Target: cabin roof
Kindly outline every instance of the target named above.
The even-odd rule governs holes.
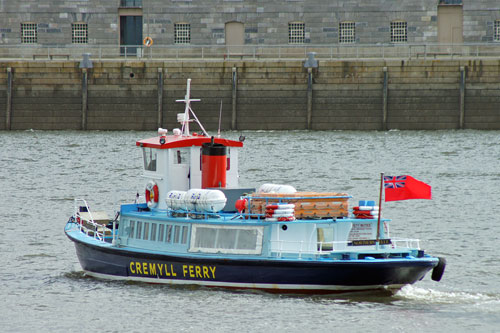
[[[190,136],[172,135],[164,136],[166,142],[162,144],[160,142],[160,136],[146,139],[140,140],[136,142],[136,146],[152,148],[161,149],[167,149],[185,147],[198,146],[202,146],[203,143],[207,143],[211,142],[211,138],[206,136],[198,135],[194,134]],[[232,147],[242,147],[243,143],[239,141],[232,140],[214,137],[214,142],[225,146]]]

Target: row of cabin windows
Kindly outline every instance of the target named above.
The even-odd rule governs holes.
[[[342,44],[356,43],[356,23],[352,21],[339,22],[338,35],[338,42]],[[408,25],[406,21],[397,20],[390,23],[391,43],[406,43],[408,40]],[[306,40],[305,33],[305,22],[290,22],[288,25],[288,44],[304,44]],[[182,44],[186,45],[191,43],[191,27],[190,23],[176,23],[174,26],[174,44]],[[37,43],[38,33],[38,27],[37,23],[29,22],[21,23],[21,42],[27,44],[32,44]],[[77,22],[72,24],[72,44],[88,44],[88,23]],[[500,40],[500,20],[495,20],[494,27],[493,40],[499,42]]]
[[[38,24],[33,22],[25,22],[21,24],[21,43],[26,44],[34,44],[38,42]],[[83,22],[77,22],[71,24],[72,34],[72,44],[88,44],[88,24]]]
[[[183,226],[159,223],[136,221],[130,221],[129,226],[129,237],[137,239],[148,240],[168,243],[183,244],[187,244],[188,234],[189,230],[187,226]]]

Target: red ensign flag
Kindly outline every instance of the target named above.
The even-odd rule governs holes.
[[[431,186],[412,177],[407,175],[401,176],[384,176],[385,201],[393,201],[413,199],[432,199],[431,190]]]

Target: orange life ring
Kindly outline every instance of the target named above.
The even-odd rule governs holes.
[[[159,190],[158,185],[153,181],[151,181],[147,183],[145,193],[146,201],[149,208],[153,208],[157,206],[159,201]]]
[[[149,47],[153,45],[153,39],[150,37],[146,37],[143,41],[143,45],[144,45],[148,47]]]

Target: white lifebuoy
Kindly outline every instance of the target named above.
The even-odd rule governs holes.
[[[149,208],[154,208],[158,205],[159,199],[159,189],[157,184],[153,181],[149,181],[146,186],[145,194],[146,198],[146,201]]]

